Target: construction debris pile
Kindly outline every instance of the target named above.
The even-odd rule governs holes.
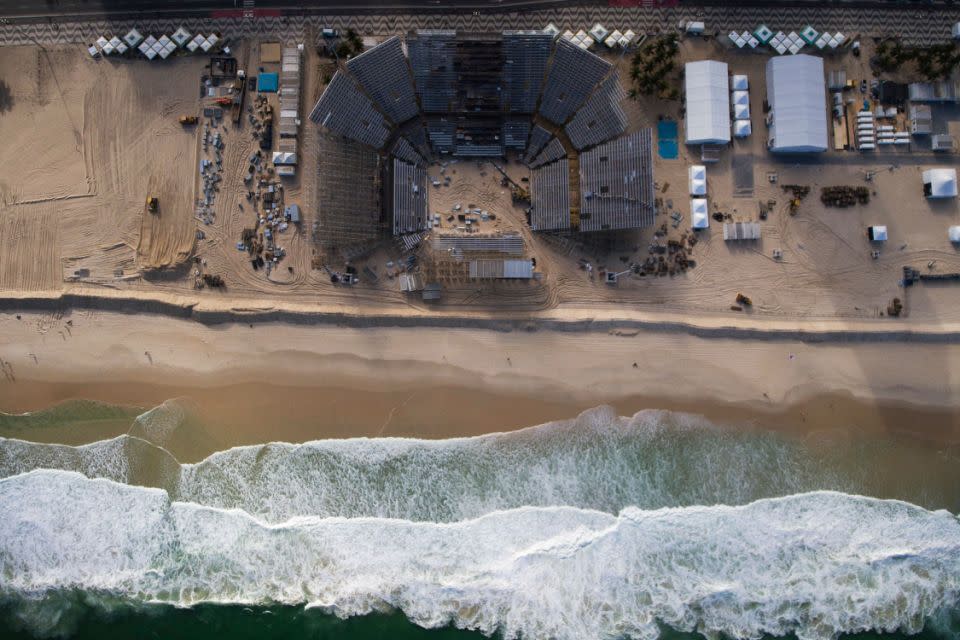
[[[209,155],[212,145],[214,158],[202,157],[200,161],[199,172],[202,183],[201,187],[202,197],[197,200],[196,207],[196,217],[206,225],[212,224],[215,213],[213,205],[222,180],[223,164],[223,153],[224,143],[220,132],[211,130],[217,129],[219,120],[216,114],[223,111],[216,109],[204,110],[204,115],[209,116],[203,127],[202,138],[202,149],[205,156]]]
[[[825,206],[845,208],[858,203],[864,205],[869,204],[870,192],[868,188],[860,186],[855,187],[847,186],[833,186],[829,187],[823,187],[821,191],[821,201]]]
[[[286,255],[285,249],[279,245],[277,235],[286,232],[291,224],[301,223],[299,206],[293,205],[288,207],[284,206],[284,188],[274,174],[274,170],[264,162],[262,151],[257,151],[250,156],[248,173],[244,180],[245,184],[256,180],[256,189],[247,191],[246,198],[256,218],[256,227],[243,229],[237,249],[249,253],[253,270],[265,269],[267,276]],[[241,202],[237,207],[244,208]]]
[[[633,272],[639,275],[673,276],[695,267],[696,263],[691,257],[693,248],[698,242],[697,236],[692,233],[683,233],[679,240],[667,238],[665,244],[663,240],[668,236],[667,224],[665,222],[654,234],[654,241],[649,248],[649,256],[643,263],[631,265]]]
[[[257,96],[252,105],[248,105],[248,122],[251,126],[251,134],[254,139],[258,141],[260,149],[266,151],[272,148],[273,140],[274,118],[273,108],[268,102],[268,98],[261,94]]]

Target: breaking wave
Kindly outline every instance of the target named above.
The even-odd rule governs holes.
[[[960,470],[956,454],[877,440],[793,438],[758,430],[727,429],[695,416],[655,410],[620,418],[608,407],[588,411],[573,420],[502,434],[437,441],[386,438],[318,441],[297,445],[277,443],[228,449],[195,464],[181,464],[164,448],[168,443],[206,437],[191,412],[174,401],[136,417],[127,435],[79,447],[0,439],[0,619],[40,636],[71,634],[91,614],[155,607],[300,607],[332,619],[398,613],[424,628],[451,626],[523,639],[656,638],[667,628],[735,638],[796,635],[801,640],[824,640],[865,630],[914,633],[927,626],[955,627],[960,603],[960,523],[957,519]]]
[[[742,506],[699,506],[650,510],[628,507],[616,514],[571,507],[522,508],[495,511],[456,523],[413,522],[399,519],[301,516],[273,525],[243,512],[172,501],[165,491],[88,478],[73,472],[40,470],[0,480],[0,598],[38,633],[52,633],[78,603],[76,589],[87,594],[84,604],[123,601],[189,606],[206,602],[245,604],[301,604],[344,617],[397,609],[421,627],[454,626],[512,638],[656,638],[659,622],[680,630],[742,638],[794,634],[802,640],[829,639],[839,634],[869,630],[917,632],[931,619],[956,609],[960,595],[960,521],[947,511],[930,511],[908,504],[826,491],[758,501]],[[58,616],[30,614],[61,606]]]

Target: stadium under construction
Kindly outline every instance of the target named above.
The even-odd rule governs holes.
[[[423,233],[431,228],[428,165],[455,159],[500,159],[512,153],[530,168],[529,223],[533,231],[570,233],[644,228],[653,225],[654,207],[652,132],[647,128],[626,135],[627,121],[621,103],[626,97],[613,65],[595,54],[540,31],[504,31],[500,33],[467,33],[451,30],[419,30],[402,39],[397,35],[340,64],[309,117],[333,136],[379,155],[379,163],[363,162],[364,171],[377,174],[352,178],[379,185],[380,229],[396,236]],[[351,203],[338,201],[335,208],[342,225],[349,226]],[[369,237],[369,220],[362,235],[344,228],[345,237]],[[321,198],[319,217],[323,220],[325,203]],[[364,192],[362,207],[373,200]]]

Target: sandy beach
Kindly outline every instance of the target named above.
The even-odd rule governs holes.
[[[447,437],[510,430],[570,417],[598,404],[610,404],[624,416],[643,409],[669,409],[705,415],[712,420],[748,426],[756,422],[808,433],[856,431],[891,432],[946,444],[960,443],[960,346],[949,344],[869,343],[806,343],[795,340],[701,338],[682,333],[517,331],[429,328],[347,328],[338,326],[271,323],[209,325],[161,316],[76,311],[65,314],[4,314],[0,319],[4,378],[0,383],[0,409],[8,413],[33,411],[76,398],[149,408],[178,397],[202,414],[210,434],[175,453],[186,460],[199,458],[218,448],[275,440],[297,442],[326,437],[377,436]],[[116,424],[105,428],[36,430],[29,439],[78,444],[116,435]]]

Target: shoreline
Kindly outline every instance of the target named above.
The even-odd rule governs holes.
[[[127,315],[146,315],[191,320],[202,325],[285,323],[295,325],[331,325],[361,328],[444,328],[500,331],[611,332],[632,332],[679,333],[702,338],[723,338],[753,340],[854,343],[899,342],[938,344],[960,344],[960,322],[913,323],[908,319],[781,318],[743,312],[738,315],[704,315],[694,318],[683,312],[641,310],[623,305],[611,305],[607,308],[568,305],[545,309],[523,311],[488,309],[420,309],[413,307],[385,307],[309,304],[270,300],[267,304],[241,298],[202,299],[177,295],[101,291],[96,294],[68,292],[45,294],[34,292],[0,294],[0,313],[25,313],[99,311]]]
[[[207,430],[178,447],[177,457],[192,461],[221,448],[272,441],[300,442],[328,438],[392,436],[446,438],[512,430],[575,417],[585,409],[607,404],[624,416],[646,409],[698,414],[719,425],[782,430],[828,443],[834,438],[885,435],[951,447],[960,443],[959,345],[889,343],[884,345],[703,338],[674,333],[518,332],[423,328],[354,328],[289,324],[203,325],[189,320],[83,311],[62,316],[45,314],[0,315],[0,332],[11,340],[0,348],[6,379],[0,379],[0,410],[10,414],[39,410],[76,398],[149,409],[173,398],[186,398]],[[56,430],[46,427],[6,436],[79,444],[118,435],[118,424]]]

